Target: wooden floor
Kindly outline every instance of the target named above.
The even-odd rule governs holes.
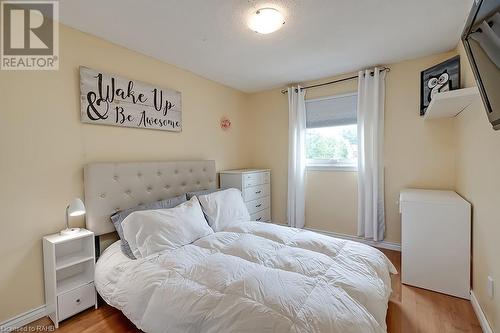
[[[482,332],[480,326],[469,301],[417,288],[401,285],[400,275],[393,275],[392,280],[393,292],[390,299],[387,317],[388,333],[421,333]],[[90,309],[61,323],[57,332],[63,333],[70,332],[100,333],[111,332],[138,332],[137,328],[119,311],[105,304],[96,310]],[[401,256],[398,251],[382,250],[400,271]],[[46,327],[53,324],[48,318],[43,318],[29,325],[32,332],[37,325]]]
[[[482,333],[480,325],[470,302],[466,300],[422,289],[401,284],[400,275],[392,275],[392,285],[393,291],[389,303],[387,318],[388,332],[393,333],[430,333],[473,332]],[[400,273],[401,271],[401,253],[396,251],[382,250],[395,266]]]

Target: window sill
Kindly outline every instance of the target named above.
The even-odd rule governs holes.
[[[306,167],[306,171],[329,171],[348,172],[356,172],[358,171],[356,166],[340,165],[307,165]]]

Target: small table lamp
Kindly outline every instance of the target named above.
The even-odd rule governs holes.
[[[70,228],[69,225],[69,216],[73,217],[78,216],[85,214],[85,208],[84,204],[81,199],[75,197],[67,207],[66,210],[66,229],[65,229],[60,232],[61,235],[68,235],[76,233],[80,231],[80,228]]]

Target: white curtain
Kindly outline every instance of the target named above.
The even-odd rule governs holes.
[[[305,103],[305,90],[302,90],[300,86],[288,88],[289,114],[289,139],[288,184],[287,219],[289,227],[303,228],[305,224],[305,134],[306,126]]]
[[[358,78],[358,139],[359,143],[358,148],[358,236],[377,241],[384,240],[385,226],[384,195],[384,177],[383,156],[384,134],[384,112],[385,90],[385,71],[376,68],[372,70],[360,71]]]

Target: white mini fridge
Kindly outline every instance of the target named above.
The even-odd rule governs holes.
[[[454,191],[425,190],[419,189],[406,189],[400,192],[400,212],[402,216],[402,263],[401,272],[402,283],[439,292],[466,299],[470,299],[470,279],[471,205]]]

